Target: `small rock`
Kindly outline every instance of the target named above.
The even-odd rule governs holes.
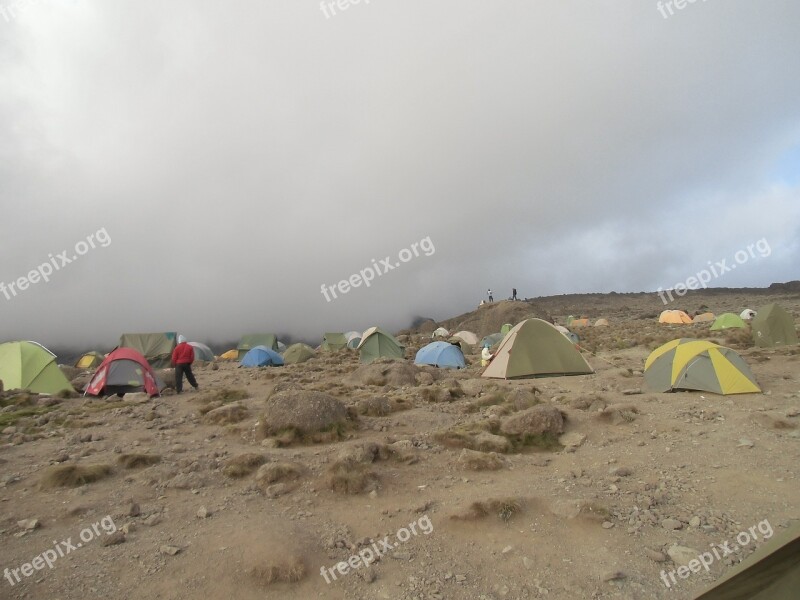
[[[647,557],[655,562],[660,563],[666,561],[668,557],[662,552],[653,550],[649,548],[645,548],[644,553]]]
[[[632,469],[627,467],[619,466],[610,469],[609,472],[612,476],[624,477],[629,476],[633,473]]]
[[[512,551],[513,549],[513,547],[509,545],[509,546],[504,547],[502,551],[501,552],[502,554],[506,554]]]
[[[527,557],[523,557],[522,559],[523,565],[526,569],[530,569],[533,565],[532,561]]]
[[[584,443],[586,439],[586,435],[576,432],[570,432],[564,434],[560,436],[558,440],[560,444],[566,448],[575,448],[579,447]]]
[[[602,523],[602,527],[605,529],[609,529],[614,527],[614,523],[609,521],[605,521]]]
[[[139,516],[141,512],[139,504],[135,502],[130,502],[127,506],[125,514],[130,517],[134,517]]]
[[[5,427],[2,431],[3,434],[12,435],[17,433],[17,428],[14,426],[7,426],[9,427]]]
[[[197,517],[203,519],[208,518],[212,514],[210,510],[204,506],[199,508],[196,514]]]
[[[29,531],[37,529],[42,525],[38,519],[25,519],[17,522],[17,524],[20,528]]]
[[[161,522],[161,517],[157,514],[153,514],[144,519],[143,523],[148,526],[154,526]]]
[[[697,516],[693,516],[689,521],[689,525],[692,527],[699,527],[701,523],[701,519]]]
[[[122,531],[118,530],[102,539],[101,545],[105,547],[120,544],[126,542],[125,533]]]
[[[621,580],[626,578],[626,574],[621,571],[612,571],[602,575],[600,579],[604,582],[608,582],[616,580]]]
[[[752,448],[754,447],[754,443],[750,440],[742,437],[736,447],[743,447]]]
[[[159,550],[161,554],[169,555],[173,556],[177,554],[181,551],[180,547],[172,545],[162,545]]]
[[[622,390],[622,394],[627,396],[634,395],[638,395],[643,393],[643,391],[639,388],[634,388],[630,389]]]
[[[683,524],[677,519],[668,518],[662,520],[661,524],[664,529],[673,530],[677,530],[682,528]]]
[[[403,551],[399,551],[397,552],[393,552],[391,555],[393,559],[398,560],[404,560],[406,561],[411,559],[411,554],[408,552]]]
[[[369,497],[373,499],[374,499],[378,497],[378,494],[376,490],[372,490],[371,492],[370,490]]]
[[[456,574],[455,579],[458,582],[463,582],[467,580],[466,576],[462,575],[457,575]]]
[[[667,551],[667,553],[672,560],[677,564],[685,566],[692,560],[697,558],[700,554],[700,552],[692,548],[681,546],[676,544],[670,547]]]

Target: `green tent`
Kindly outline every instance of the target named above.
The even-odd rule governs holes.
[[[242,337],[237,347],[238,355],[238,360],[241,361],[244,356],[248,351],[257,346],[262,345],[277,352],[278,350],[278,341],[276,335],[272,334],[250,334],[242,336]]]
[[[338,332],[331,333],[324,333],[321,349],[325,351],[341,350],[347,347],[348,340],[344,333]]]
[[[593,370],[575,346],[553,325],[541,319],[532,318],[526,320],[512,328],[502,341],[492,360],[481,377],[505,379],[532,377],[592,374]]]
[[[500,333],[504,335],[508,333],[513,327],[513,325],[509,323],[505,323],[507,324],[502,325],[500,332]]]
[[[133,349],[142,354],[150,365],[154,368],[167,368],[171,366],[172,353],[176,345],[176,332],[160,332],[158,333],[133,333],[123,334],[120,338],[118,347]]]
[[[369,363],[380,358],[393,358],[404,359],[405,348],[390,334],[377,327],[373,327],[365,331],[358,348],[360,352],[360,362],[365,363]]]
[[[759,534],[761,539],[767,532],[771,536],[768,541],[759,547],[750,555],[700,595],[695,596],[695,600],[796,600],[800,583],[800,523],[796,522],[783,532],[773,534],[773,530],[768,521],[763,521],[751,529]],[[763,524],[767,524],[766,531],[761,530]]]
[[[18,389],[26,389],[36,393],[54,394],[64,390],[75,391],[57,364],[55,355],[42,346],[34,342],[26,341],[17,341],[0,344],[0,378],[5,390]]]
[[[732,313],[724,313],[717,316],[710,329],[710,330],[715,331],[732,328],[745,328],[746,324],[740,316]]]
[[[283,354],[284,364],[296,364],[304,362],[312,358],[316,355],[314,349],[303,343],[295,343],[288,347]]]
[[[490,347],[500,343],[504,339],[505,335],[504,333],[495,333],[484,337],[479,344],[481,349],[487,345]]]
[[[773,303],[759,309],[751,322],[752,331],[755,345],[759,347],[768,347],[794,345],[798,345],[798,337],[795,327],[793,317],[784,309],[778,305]]]

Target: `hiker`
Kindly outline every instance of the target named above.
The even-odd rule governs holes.
[[[493,356],[489,349],[489,343],[485,343],[481,355],[482,360],[480,364],[484,367],[487,366],[493,357]]]
[[[515,301],[517,300],[517,292],[516,288],[512,288],[512,300]]]
[[[184,374],[195,391],[199,389],[198,385],[192,370],[191,366],[195,359],[193,347],[187,342],[185,336],[179,335],[177,339],[178,343],[172,354],[172,363],[175,368],[175,375],[176,393],[179,394],[182,392]]]
[[[491,289],[488,289],[487,292],[488,297],[489,301],[489,302],[493,302],[493,298]]]

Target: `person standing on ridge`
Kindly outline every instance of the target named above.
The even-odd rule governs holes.
[[[488,289],[487,292],[488,297],[489,301],[489,302],[493,302],[493,298],[491,289]]]
[[[179,394],[182,392],[184,373],[186,376],[187,380],[194,389],[198,391],[199,387],[192,371],[191,366],[195,358],[193,347],[187,342],[185,336],[179,335],[177,339],[178,343],[172,354],[172,363],[175,368],[175,375],[176,393]]]
[[[516,288],[512,288],[512,300],[516,301],[517,299],[517,292]]]

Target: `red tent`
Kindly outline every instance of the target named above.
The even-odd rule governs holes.
[[[144,391],[151,397],[160,395],[160,390],[163,386],[142,354],[131,348],[117,348],[104,359],[85,389],[85,393],[96,396],[105,395],[130,393]]]

